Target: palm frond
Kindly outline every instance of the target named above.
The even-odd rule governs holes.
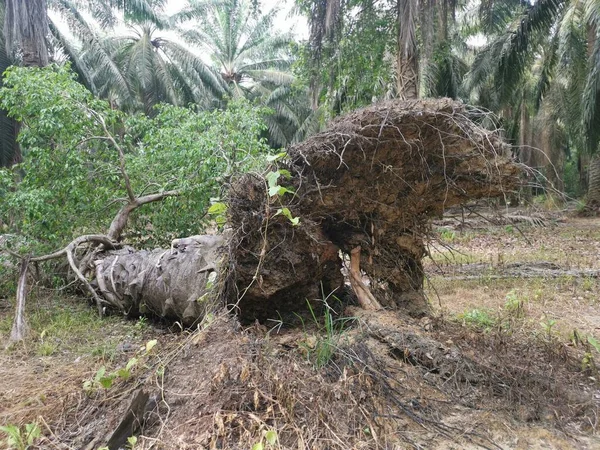
[[[588,63],[589,70],[582,96],[582,115],[583,127],[586,137],[586,146],[589,152],[596,152],[600,139],[600,39],[596,36],[593,50]]]
[[[249,76],[253,79],[260,82],[265,82],[272,83],[276,85],[289,85],[293,83],[296,79],[293,75],[287,72],[278,71],[272,70],[245,70],[244,74]]]
[[[508,38],[498,61],[496,79],[498,88],[502,97],[509,95],[518,85],[521,80],[527,65],[527,60],[532,57],[532,49],[536,49],[534,41],[536,36],[547,37],[561,10],[565,7],[567,0],[539,0],[529,7],[520,20],[515,30],[509,31]]]

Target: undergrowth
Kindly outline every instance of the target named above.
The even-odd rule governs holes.
[[[37,294],[34,290],[30,295],[27,306],[27,318],[29,329],[29,335],[22,345],[16,345],[10,348],[14,351],[22,348],[26,353],[41,356],[64,355],[89,355],[105,359],[111,359],[114,355],[117,345],[128,339],[136,338],[145,332],[147,327],[131,321],[123,321],[123,316],[114,316],[100,317],[95,309],[90,307],[80,298],[68,296],[53,292]],[[13,308],[9,307],[0,317],[0,340],[5,341],[10,334],[13,318]]]

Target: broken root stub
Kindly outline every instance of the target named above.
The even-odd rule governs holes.
[[[232,187],[229,196],[229,223],[236,229],[229,246],[229,265],[224,295],[227,302],[236,305],[244,322],[293,316],[301,311],[307,300],[317,306],[322,297],[342,289],[340,251],[348,255],[356,247],[361,247],[361,268],[370,278],[375,297],[387,308],[406,308],[416,314],[422,314],[427,308],[422,289],[424,277],[422,263],[431,218],[441,215],[445,208],[478,198],[502,195],[517,186],[519,170],[507,155],[507,148],[497,131],[486,130],[474,121],[482,118],[483,112],[448,99],[414,101],[390,101],[359,110],[335,120],[326,131],[290,148],[287,168],[293,176],[284,182],[295,190],[295,196],[269,197],[262,177],[246,175]],[[275,214],[285,203],[294,217],[300,217],[300,224],[295,226],[281,214]]]

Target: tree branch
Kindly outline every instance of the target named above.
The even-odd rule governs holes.
[[[107,128],[106,123],[103,117],[95,111],[89,109],[90,113],[95,117],[101,125],[106,136],[106,137],[117,150],[119,154],[120,168],[121,173],[123,177],[126,189],[129,199],[133,202],[136,198],[133,191],[129,177],[125,169],[125,158],[123,150],[114,138]]]
[[[117,241],[120,237],[127,224],[130,213],[142,205],[162,200],[167,197],[176,196],[180,195],[183,191],[179,190],[171,190],[135,198],[121,208],[111,223],[109,228],[108,235],[113,241]]]

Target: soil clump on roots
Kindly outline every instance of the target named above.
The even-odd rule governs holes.
[[[227,277],[223,294],[228,304],[235,304],[242,323],[272,319],[293,320],[294,316],[301,313],[307,298],[314,309],[320,306],[315,300],[342,288],[344,280],[340,272],[343,256],[354,253],[362,271],[370,278],[370,290],[383,307],[402,309],[418,316],[428,312],[422,289],[424,277],[422,262],[431,219],[441,215],[445,208],[478,198],[502,195],[514,188],[518,180],[519,169],[506,155],[508,150],[497,132],[487,130],[476,123],[488,117],[482,112],[448,99],[405,102],[390,101],[359,110],[333,121],[326,131],[290,148],[288,162],[273,169],[289,175],[277,181],[294,193],[274,197],[268,192],[270,187],[263,177],[249,174],[233,185],[229,197],[229,221],[234,231],[229,248]],[[300,222],[295,227],[281,210],[285,207]]]

